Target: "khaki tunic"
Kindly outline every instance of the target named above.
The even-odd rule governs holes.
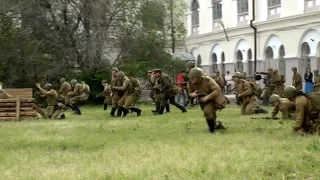
[[[111,86],[108,84],[107,83],[104,87],[104,92],[103,90],[102,95],[106,98],[104,100],[104,104],[112,104],[111,91]]]
[[[82,84],[78,83],[75,86],[73,91],[68,93],[68,97],[70,98],[68,102],[67,100],[67,104],[75,104],[86,101],[87,100],[86,93],[83,92],[83,88]]]
[[[276,88],[275,90],[275,94],[277,94],[281,97],[284,97],[284,91],[286,80],[285,81],[285,76],[283,75],[278,75]]]
[[[58,101],[58,94],[55,90],[51,89],[50,91],[47,91],[41,88],[39,88],[39,92],[40,91],[42,95],[45,95],[47,104],[47,109],[46,107],[47,112],[47,116],[50,118],[57,118],[60,113],[61,113],[61,109],[59,109],[57,105]]]
[[[167,103],[169,99],[171,104],[172,103],[174,102],[174,98],[179,92],[179,87],[174,84],[173,84],[170,76],[163,72],[162,71],[160,78],[157,80],[154,88],[159,92],[160,98],[160,102],[161,106],[165,106]]]
[[[241,108],[241,114],[244,115],[248,115],[253,114],[255,113],[256,101],[256,99],[253,92],[252,91],[250,83],[248,81],[241,79],[239,79],[239,83],[238,81],[236,88],[237,92],[237,97],[242,101]]]
[[[311,103],[309,99],[305,96],[301,95],[299,96],[297,96],[293,102],[295,105],[296,114],[295,112],[296,119],[293,129],[296,132],[300,131],[303,132],[308,133],[312,131],[311,114],[309,113],[311,109]]]
[[[66,81],[62,83],[60,88],[58,92],[59,92],[58,96],[59,94],[58,100],[61,101],[65,101],[66,96],[68,92],[72,91],[72,89],[71,85],[67,82]]]
[[[227,103],[227,99],[223,94],[219,86],[213,79],[208,76],[202,76],[199,81],[195,84],[191,84],[191,82],[188,83],[187,87],[190,93],[197,91],[199,93],[204,93],[209,99],[209,101],[205,103],[205,105],[203,109],[204,116],[208,119],[215,119],[216,117],[216,111],[225,108]]]
[[[293,113],[295,108],[295,104],[289,100],[285,98],[281,98],[279,101],[279,103],[277,107],[274,107],[273,111],[272,112],[272,118],[276,117],[276,116],[280,110],[281,114],[282,112],[282,119],[290,119],[288,118],[294,119],[294,115],[293,117],[291,113]]]
[[[219,85],[222,91],[224,90],[224,80],[222,76],[215,76],[215,80],[218,85]]]
[[[116,90],[112,90],[112,106],[113,108],[117,108],[118,106],[118,102],[121,98],[123,96],[123,92],[118,91]],[[117,77],[112,77],[111,81],[111,85],[115,87],[122,86],[120,79],[119,81]]]
[[[314,87],[314,92],[320,92],[320,75],[319,74],[315,74],[315,79],[314,77],[315,85],[314,84],[315,89]]]
[[[268,79],[268,82],[266,92],[266,94],[269,98],[275,91],[275,90],[277,83],[278,74],[274,74],[276,73],[273,71],[271,72],[257,72],[257,74],[260,74],[267,75]]]
[[[292,81],[292,86],[293,86],[298,90],[302,90],[302,79],[300,74],[296,72],[296,73],[293,74]]]
[[[131,82],[129,78],[125,76],[121,81],[122,86],[112,87],[112,90],[115,90],[123,93],[124,95],[119,99],[118,104],[119,106],[124,108],[128,110],[131,108],[134,103],[134,97],[135,89],[133,87]]]

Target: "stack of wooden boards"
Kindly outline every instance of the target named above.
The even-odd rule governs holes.
[[[32,96],[32,89],[30,88],[25,88],[21,89],[5,89],[3,90],[14,97],[14,99],[0,99],[0,120],[14,120],[19,121],[23,118],[32,117],[32,118],[37,117],[37,113],[41,114],[44,118],[47,118],[46,114],[43,112],[35,102],[34,98]]]

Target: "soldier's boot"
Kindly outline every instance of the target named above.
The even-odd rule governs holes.
[[[160,103],[156,103],[156,110],[151,110],[154,115],[158,115],[158,113],[160,109]]]
[[[215,129],[220,130],[221,129],[226,130],[225,125],[224,127],[221,121],[217,121],[217,124]]]
[[[104,104],[104,110],[107,110],[108,104]]]
[[[214,119],[206,119],[207,124],[209,128],[209,132],[211,133],[215,133],[215,128],[216,130],[215,124],[216,124]]]
[[[69,108],[73,111],[75,111],[74,107],[70,104],[68,104],[67,107],[71,107]]]
[[[116,113],[117,108],[112,107],[111,112],[110,110],[110,114],[113,118],[115,115],[115,111]]]
[[[121,117],[123,111],[123,107],[118,107],[117,110],[117,117]]]
[[[74,104],[71,106],[73,106],[75,110],[75,114],[80,115],[81,115],[81,112],[78,106]]]
[[[268,111],[262,108],[259,107],[255,109],[255,114],[268,114]]]
[[[158,114],[161,115],[163,114],[165,107],[166,106],[160,106],[160,108]]]
[[[187,111],[187,109],[183,106],[180,104],[176,102],[171,103],[183,112],[182,113],[188,112]]]
[[[66,117],[64,113],[61,113],[58,117],[58,119],[65,119]]]
[[[170,113],[170,104],[168,102],[165,107],[167,113]]]
[[[126,117],[126,116],[129,112],[130,111],[122,107],[123,115],[122,117]]]
[[[138,108],[134,107],[133,108],[132,106],[130,110],[134,112],[136,112],[138,117],[141,115],[142,110]]]

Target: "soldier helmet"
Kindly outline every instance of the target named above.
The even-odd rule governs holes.
[[[201,70],[197,68],[192,68],[189,73],[189,77],[191,78],[196,77],[201,77],[203,74]]]
[[[149,73],[150,73],[154,72],[151,70],[146,71]]]
[[[76,79],[72,79],[70,82],[71,85],[75,85],[77,82],[77,80]]]
[[[186,64],[186,68],[194,68],[195,66],[195,62],[193,61],[188,61]]]
[[[118,72],[118,68],[116,67],[112,67],[111,71],[114,71]]]
[[[243,75],[239,72],[235,72],[233,75],[233,79],[234,77],[243,78]]]
[[[241,74],[246,77],[247,76],[246,72],[242,72]]]
[[[316,69],[312,72],[317,73],[319,73],[319,71],[320,70]]]
[[[216,73],[220,73],[220,71],[218,70],[216,70]]]
[[[297,69],[297,67],[291,67],[293,68],[291,69],[296,71]]]
[[[49,90],[53,89],[52,88],[52,84],[48,83],[47,82],[44,86],[44,89]]]
[[[107,80],[102,80],[101,84],[102,83],[103,84],[107,83]]]
[[[291,98],[296,96],[296,88],[293,86],[289,86],[285,88],[284,91],[284,97],[287,98]]]
[[[117,77],[124,77],[125,76],[124,72],[120,71],[117,73]]]
[[[275,102],[281,99],[280,98],[277,94],[272,94],[274,95],[271,95],[269,100],[270,104]]]
[[[60,83],[62,83],[66,81],[66,79],[65,78],[61,78],[60,81]]]

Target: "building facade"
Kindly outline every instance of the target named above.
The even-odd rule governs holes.
[[[264,71],[269,67],[280,70],[278,71],[285,75],[287,80],[286,85],[292,84],[292,67],[297,67],[299,73],[303,76],[307,67],[311,67],[311,70],[320,69],[320,0],[191,0],[187,0],[188,8],[186,26],[187,31],[186,46],[188,51],[192,53],[198,65],[202,67],[208,75],[218,70],[223,74],[227,71],[244,71],[251,77],[254,73],[254,31],[250,24],[251,20],[253,25],[257,30],[257,37],[256,42],[257,52],[257,71]],[[255,13],[255,19],[253,22],[253,10]]]

